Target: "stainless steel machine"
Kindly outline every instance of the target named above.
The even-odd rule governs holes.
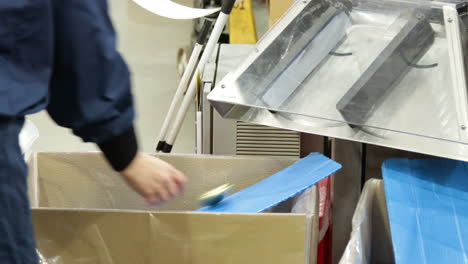
[[[218,114],[212,107],[207,99],[208,94],[212,91],[218,81],[225,77],[228,72],[234,70],[236,66],[241,64],[243,60],[250,52],[254,50],[255,45],[233,45],[223,44],[218,46],[210,60],[207,64],[202,75],[200,93],[198,97],[197,109],[199,114],[197,117],[197,152],[204,154],[229,155],[253,155],[276,156],[299,156],[300,148],[300,140],[299,133],[283,129],[260,125],[229,119],[225,119]]]
[[[466,73],[468,40],[468,1],[385,0],[301,0],[296,2],[280,21],[269,31],[257,45],[220,45],[205,68],[199,95],[198,150],[208,154],[246,154],[285,153],[298,155],[301,143],[299,132],[333,138],[334,144],[330,155],[345,166],[334,181],[334,235],[334,255],[340,257],[350,230],[351,218],[365,178],[380,176],[380,165],[383,160],[396,157],[417,157],[428,155],[468,161],[468,102]]]
[[[218,74],[212,78],[207,74],[203,79],[215,79],[215,88],[207,98],[223,118],[360,142],[468,161],[468,105],[466,75],[467,19],[467,1],[358,0],[354,1],[326,0],[298,0],[277,25],[245,56],[246,52],[234,51],[217,57],[218,67],[217,72],[227,72],[226,77]]]

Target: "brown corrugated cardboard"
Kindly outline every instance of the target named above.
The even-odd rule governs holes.
[[[33,215],[36,233],[42,255],[47,259],[59,258],[63,263],[72,264],[130,264],[175,263],[180,264],[257,263],[282,264],[304,263],[307,225],[305,215],[271,215],[267,214],[251,215],[223,215],[184,213],[115,212],[66,210],[34,210]]]
[[[295,0],[269,0],[269,25],[271,26],[275,24],[289,8]]]
[[[181,155],[159,156],[185,172],[191,181],[184,196],[160,208],[149,207],[110,169],[99,153],[39,153],[34,156],[30,163],[32,194],[33,203],[43,208],[33,210],[33,217],[39,250],[47,258],[59,257],[62,263],[105,263],[182,263],[200,264],[221,263],[302,263],[316,263],[318,227],[317,190],[313,188],[293,199],[287,212],[298,213],[266,214],[207,214],[188,212],[199,207],[197,199],[200,194],[212,188],[227,182],[236,185],[236,191],[249,186],[292,164],[297,159],[291,158],[238,157],[224,157]],[[177,211],[173,212],[154,212],[154,210]]]

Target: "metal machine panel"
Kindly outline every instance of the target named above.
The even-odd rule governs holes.
[[[432,45],[434,41],[434,32],[423,12],[416,14],[409,14],[409,19],[403,19],[399,22],[404,23],[404,25],[395,37],[386,46],[382,53],[378,55],[376,60],[368,67],[350,89],[337,104],[338,109],[348,123],[353,124],[365,124],[366,120],[378,106],[386,94],[390,93],[396,82],[403,77],[410,71],[411,67],[421,67],[416,64]],[[425,67],[437,67],[436,63]]]
[[[368,0],[352,1],[352,6],[341,0],[307,0],[296,2],[283,18],[260,42],[240,66],[229,72],[210,94],[208,98],[215,108],[223,117],[253,123],[328,136],[440,156],[468,160],[468,107],[465,71],[465,50],[468,34],[464,23],[468,1],[439,1]],[[307,23],[303,21],[304,16],[309,18]]]
[[[250,155],[273,156],[287,156],[298,157],[300,154],[300,139],[297,132],[285,130],[282,129],[237,121],[236,142],[236,155]]]
[[[205,69],[202,80],[204,84],[203,107],[203,154],[229,155],[270,156],[283,156],[299,157],[300,151],[300,138],[299,133],[287,130],[233,120],[225,119],[215,111],[213,112],[206,98],[212,87],[230,71],[239,65],[248,53],[253,50],[254,45],[220,45],[219,49],[216,53],[218,57],[213,57]]]

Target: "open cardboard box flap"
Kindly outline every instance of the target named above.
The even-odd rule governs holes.
[[[198,200],[199,196],[205,192],[226,183],[231,183],[235,185],[235,192],[254,184],[294,163],[297,158],[229,157],[219,157],[184,155],[164,155],[158,156],[173,165],[187,175],[189,179],[188,187],[183,196],[171,202],[161,206],[155,207],[148,206],[141,197],[131,190],[118,174],[112,171],[99,153],[36,153],[31,162],[33,166],[30,166],[31,194],[33,202],[33,207],[101,209],[177,211],[194,210],[200,207]]]
[[[318,237],[318,214],[317,191],[313,188],[279,206],[283,211],[295,213],[233,214],[210,214],[189,212],[199,207],[198,198],[205,191],[225,183],[236,184],[236,191],[249,186],[289,166],[297,160],[292,158],[238,157],[221,157],[182,155],[159,156],[187,174],[190,179],[190,185],[183,197],[158,208],[150,207],[123,182],[108,166],[99,153],[37,153],[30,161],[31,199],[34,207],[33,218],[39,251],[52,263],[79,264],[96,263],[111,264],[118,263],[204,263],[272,263],[315,263]],[[160,209],[166,212],[153,212]]]

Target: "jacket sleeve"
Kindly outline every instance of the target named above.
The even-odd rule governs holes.
[[[85,141],[98,143],[106,156],[115,169],[120,170],[126,167],[134,157],[137,147],[133,128],[134,112],[133,100],[131,90],[130,74],[127,66],[116,47],[116,35],[109,17],[107,4],[106,0],[53,0],[54,48],[54,65],[50,85],[50,93],[49,104],[47,109],[51,117],[60,125],[71,129],[74,133]]]

